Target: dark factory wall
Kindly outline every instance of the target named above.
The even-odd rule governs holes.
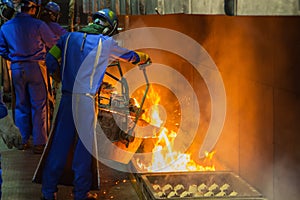
[[[130,16],[120,24],[129,29],[140,27],[161,27],[176,30],[191,37],[204,47],[216,64],[221,73],[225,85],[227,106],[226,119],[222,133],[215,147],[216,157],[227,168],[237,173],[270,200],[295,200],[299,198],[298,193],[300,181],[300,136],[299,132],[300,128],[300,41],[299,33],[300,17],[240,17],[218,16],[186,15],[151,15],[149,16]],[[154,62],[164,62],[180,71],[192,84],[200,101],[201,111],[203,115],[199,132],[194,145],[199,151],[199,145],[210,121],[209,96],[204,82],[185,61],[174,61],[163,54],[157,55],[153,52],[152,57]]]

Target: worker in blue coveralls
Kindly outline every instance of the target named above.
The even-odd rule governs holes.
[[[67,33],[67,30],[62,27],[58,22],[60,15],[60,6],[56,3],[52,1],[49,1],[45,6],[43,11],[42,11],[40,19],[47,23],[47,24],[52,31],[55,35],[57,39],[57,40],[63,35]],[[60,101],[61,95],[61,87],[60,78],[56,76],[54,76],[53,80],[49,77],[50,78],[49,82],[51,82],[52,86],[52,88],[50,92],[50,97],[49,99],[50,103],[49,108],[50,106],[50,112],[49,114],[52,121],[53,116],[57,116],[56,115]],[[51,127],[53,125],[54,121],[53,119]]]
[[[51,48],[55,44],[57,40],[47,24],[41,20],[34,18],[39,7],[38,0],[21,0],[21,12],[16,14],[14,18],[6,22],[1,26],[0,35],[0,55],[11,62],[11,72],[16,101],[15,110],[15,124],[20,130],[22,137],[22,145],[18,148],[21,150],[29,148],[29,141],[31,134],[33,141],[33,152],[36,153],[41,154],[47,141],[48,120],[47,107],[47,75],[45,63],[46,50]]]
[[[70,149],[76,140],[72,164],[72,169],[74,173],[73,186],[74,200],[92,200],[97,198],[90,193],[92,182],[92,155],[90,149],[93,143],[97,119],[95,107],[95,96],[102,82],[107,67],[112,60],[117,59],[135,64],[143,64],[151,61],[148,55],[144,53],[133,51],[120,47],[117,43],[111,36],[117,31],[118,21],[116,14],[112,11],[108,9],[103,9],[93,14],[94,23],[83,28],[77,32],[73,32],[63,35],[56,45],[51,48],[46,58],[46,64],[50,73],[60,68],[60,72],[62,80],[62,96],[60,105],[56,119],[53,136],[49,142],[50,147],[47,146],[48,154],[45,159],[42,172],[42,200],[51,200],[56,199],[56,194],[58,190],[57,186],[62,175]],[[84,124],[82,132],[79,127],[82,122]],[[61,63],[57,62],[61,59]]]
[[[7,108],[2,100],[2,92],[0,89],[0,135],[4,142],[10,150],[13,147],[18,147],[22,142],[21,135],[18,128],[15,125],[12,119],[8,114],[8,112]],[[2,192],[1,187],[2,183],[2,179],[1,160],[1,153],[0,156],[0,200],[1,198]]]
[[[56,36],[58,39],[67,32],[58,22],[60,15],[60,6],[56,3],[52,1],[51,1],[46,4],[42,13],[40,19],[46,22],[52,31]]]

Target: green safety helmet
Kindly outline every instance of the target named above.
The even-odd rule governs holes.
[[[117,32],[118,24],[118,19],[116,13],[111,10],[107,8],[95,12],[92,16],[93,22],[93,23],[98,25],[103,26],[103,30],[102,34],[105,35],[111,36],[115,33]]]

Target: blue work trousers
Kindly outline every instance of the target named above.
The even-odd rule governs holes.
[[[74,178],[73,182],[74,188],[74,200],[81,200],[86,198],[92,184],[92,156],[76,133],[76,129],[73,116],[72,105],[72,95],[67,95],[63,94],[61,100],[55,122],[54,130],[53,135],[50,140],[49,152],[46,158],[45,164],[43,169],[42,184],[42,192],[44,197],[48,199],[52,199],[57,191],[58,190],[57,186],[62,175],[63,174],[66,163],[71,147],[75,144],[75,149],[73,157],[72,165],[72,169],[74,173]]]
[[[22,137],[22,142],[27,143],[29,139],[31,134],[33,138],[33,145],[42,145],[46,143],[47,139],[47,92],[45,82],[41,71],[39,62],[17,62],[11,64],[12,78],[15,94],[16,103],[15,108],[15,124],[19,129],[21,133]]]

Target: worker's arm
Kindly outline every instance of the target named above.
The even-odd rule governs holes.
[[[39,32],[41,36],[41,37],[45,44],[47,48],[48,49],[49,49],[55,45],[58,39],[49,27],[45,22],[42,22],[39,27]]]
[[[60,66],[59,61],[61,57],[61,52],[60,48],[56,45],[54,45],[49,51],[46,56],[46,65],[49,73],[52,74],[56,71],[59,67]]]
[[[0,32],[0,54],[3,58],[8,59],[9,59],[8,55],[9,53],[8,49],[8,45],[6,43],[5,37],[1,29]]]
[[[124,48],[119,46],[115,40],[111,39],[111,41],[113,52],[112,50],[113,54],[112,55],[113,59],[120,59],[118,60],[129,62],[133,64],[137,64],[139,65],[151,62],[151,60],[148,54],[142,52],[134,51]]]

